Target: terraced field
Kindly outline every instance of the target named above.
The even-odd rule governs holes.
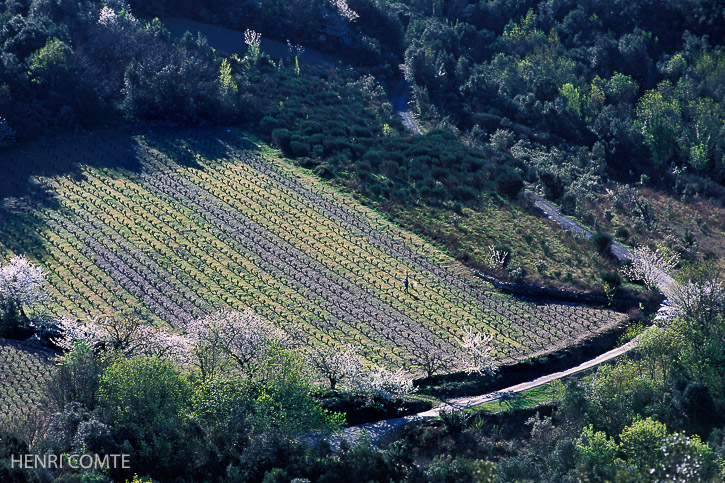
[[[0,425],[6,422],[6,416],[15,416],[31,410],[41,405],[43,401],[42,390],[54,366],[52,360],[55,354],[51,351],[32,346],[18,341],[0,339]]]
[[[49,311],[78,317],[107,312],[132,310],[156,323],[178,328],[187,320],[223,307],[252,309],[284,329],[295,325],[310,344],[350,343],[357,346],[368,361],[418,372],[415,360],[422,351],[458,352],[464,326],[493,333],[496,357],[515,359],[557,348],[619,324],[627,317],[623,314],[581,306],[524,302],[501,294],[420,239],[393,226],[374,213],[274,156],[237,132],[176,130],[130,136],[116,133],[94,133],[9,151],[9,165],[17,171],[6,180],[0,220],[0,259],[25,253],[47,269],[52,293]],[[403,278],[411,280],[410,293],[404,291]],[[46,173],[26,179],[25,172]]]

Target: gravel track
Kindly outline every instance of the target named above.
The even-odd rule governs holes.
[[[384,420],[346,428],[332,437],[330,441],[334,448],[339,448],[341,441],[353,443],[364,434],[369,437],[372,445],[376,446],[392,433],[408,424],[426,419],[438,417],[442,411],[462,410],[480,405],[484,403],[508,399],[516,395],[570,375],[592,368],[614,359],[636,347],[638,341],[634,340],[569,369],[545,375],[533,380],[481,395],[461,398],[452,399],[430,410],[403,417]]]

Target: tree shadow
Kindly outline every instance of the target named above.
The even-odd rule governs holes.
[[[41,236],[45,225],[36,214],[42,210],[61,210],[61,204],[56,191],[47,181],[60,177],[65,177],[75,181],[85,180],[84,167],[106,168],[115,171],[140,172],[141,164],[131,142],[132,133],[98,131],[86,133],[66,133],[46,138],[32,143],[17,145],[0,153],[3,174],[0,178],[0,233],[2,244],[15,253],[31,255],[42,260],[47,254],[46,240]]]
[[[223,129],[172,128],[168,129],[157,129],[143,136],[143,141],[146,146],[155,150],[178,165],[204,171],[200,160],[215,162],[234,156],[230,148],[236,149],[247,152],[256,152],[260,149],[252,142],[243,138],[235,131]]]
[[[203,170],[200,160],[219,160],[232,157],[231,148],[253,152],[258,150],[253,143],[241,137],[237,132],[220,129],[139,128],[120,131],[96,131],[81,133],[67,133],[27,144],[18,145],[0,152],[0,239],[0,243],[14,253],[31,255],[41,261],[49,255],[44,236],[45,224],[37,215],[38,210],[62,210],[62,205],[56,191],[48,181],[61,177],[80,182],[85,180],[87,169],[103,169],[103,175],[118,179],[132,178],[149,168],[144,159],[149,153],[149,148],[155,149],[173,163],[186,167]]]

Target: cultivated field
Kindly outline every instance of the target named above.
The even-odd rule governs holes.
[[[98,132],[10,150],[8,163],[15,171],[5,180],[0,217],[0,260],[24,253],[47,269],[52,295],[49,311],[81,318],[95,314],[129,310],[156,323],[179,329],[185,321],[222,307],[252,309],[284,329],[295,325],[309,344],[353,343],[368,361],[419,373],[415,360],[423,353],[433,351],[456,352],[465,326],[494,334],[494,355],[503,359],[518,358],[555,349],[621,323],[627,316],[611,311],[564,304],[534,304],[502,295],[417,237],[402,231],[351,200],[233,132],[177,130],[133,135]],[[409,294],[402,287],[406,274],[411,282]],[[28,177],[28,172],[45,174]]]
[[[16,416],[22,413],[30,411],[42,403],[43,386],[52,372],[54,352],[21,342],[4,339],[0,339],[0,424],[7,422],[5,418],[10,415]]]

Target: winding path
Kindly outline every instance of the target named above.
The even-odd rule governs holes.
[[[394,113],[399,117],[404,127],[413,135],[421,135],[424,133],[414,120],[410,111],[409,100],[410,85],[405,79],[402,74],[395,82],[390,91],[391,104],[392,104]]]
[[[593,234],[592,232],[575,221],[563,214],[551,203],[540,196],[528,191],[524,191],[523,194],[529,201],[543,212],[547,217],[561,226],[565,229],[579,236],[583,236],[589,240]],[[657,282],[657,287],[663,294],[667,294],[671,292],[671,288],[676,282],[671,276],[660,270],[656,270]],[[627,248],[613,241],[610,250],[612,255],[620,261],[632,261],[636,256]]]
[[[442,411],[459,410],[474,407],[487,402],[503,400],[545,384],[599,365],[630,351],[637,345],[638,341],[635,339],[617,348],[611,350],[567,370],[548,374],[527,382],[522,383],[500,390],[477,396],[452,399],[430,410],[403,417],[384,420],[346,428],[331,439],[332,447],[338,447],[342,441],[353,442],[365,432],[373,445],[379,444],[385,436],[407,424],[429,418],[438,417]],[[591,231],[560,212],[554,205],[532,192],[525,191],[524,196],[528,199],[550,219],[575,234],[589,239],[592,235]],[[634,259],[635,255],[622,245],[613,242],[611,249],[613,256],[622,261]],[[668,293],[672,285],[677,283],[672,277],[659,270],[657,288],[664,293]],[[655,320],[667,317],[667,313],[671,308],[667,305],[662,305],[658,311]]]
[[[372,445],[377,445],[389,434],[407,424],[439,416],[442,411],[460,410],[477,406],[483,403],[508,399],[513,396],[565,377],[597,366],[628,352],[637,346],[638,341],[636,339],[566,370],[545,375],[533,380],[515,385],[504,389],[477,396],[452,399],[430,410],[403,417],[389,419],[346,428],[331,438],[331,443],[334,448],[338,448],[342,441],[353,442],[366,433]],[[524,196],[550,219],[574,234],[589,239],[594,233],[562,213],[552,204],[541,197],[529,191],[524,191]],[[611,243],[611,254],[621,261],[633,260],[635,256],[629,249],[617,243]],[[677,283],[672,277],[659,270],[657,286],[662,293],[669,293],[672,285]],[[655,321],[666,317],[670,307],[663,304],[659,309]],[[407,103],[398,105],[396,113],[404,119]],[[414,135],[420,134],[420,130],[413,124],[413,130],[404,122],[405,127]]]
[[[342,441],[353,442],[364,433],[368,435],[372,444],[377,446],[385,436],[407,424],[425,419],[438,417],[442,411],[460,410],[477,406],[484,403],[508,399],[515,395],[535,388],[570,375],[586,370],[613,359],[633,349],[638,344],[636,339],[621,346],[566,370],[545,375],[533,380],[508,387],[504,389],[477,396],[452,399],[435,408],[408,416],[384,420],[346,428],[332,438],[331,443],[336,448]]]
[[[332,447],[338,447],[342,441],[354,442],[362,433],[367,433],[373,446],[379,443],[385,436],[407,424],[429,418],[437,417],[442,411],[459,410],[474,407],[487,402],[503,400],[553,381],[597,366],[632,350],[637,344],[637,339],[566,370],[545,375],[533,380],[515,385],[504,389],[477,396],[452,399],[430,410],[403,417],[384,420],[346,428],[331,438]],[[179,36],[185,31],[191,29],[201,31],[215,47],[228,52],[238,52],[246,50],[242,32],[183,19],[165,19],[164,22],[174,35]],[[401,75],[390,91],[393,108],[407,130],[413,135],[420,135],[424,133],[413,119],[408,103],[410,86]],[[583,236],[588,239],[592,236],[592,232],[560,212],[554,205],[532,192],[524,191],[523,195],[550,219],[576,235]],[[308,49],[302,56],[303,60],[312,64],[342,67],[342,63],[334,57]],[[262,39],[262,50],[273,56],[286,57],[289,53],[285,44],[270,39]],[[635,256],[625,247],[614,242],[611,247],[611,254],[621,261],[633,260]],[[659,272],[658,289],[664,293],[668,293],[671,286],[677,282],[664,272]],[[666,317],[669,307],[663,304],[658,311],[658,318]]]

